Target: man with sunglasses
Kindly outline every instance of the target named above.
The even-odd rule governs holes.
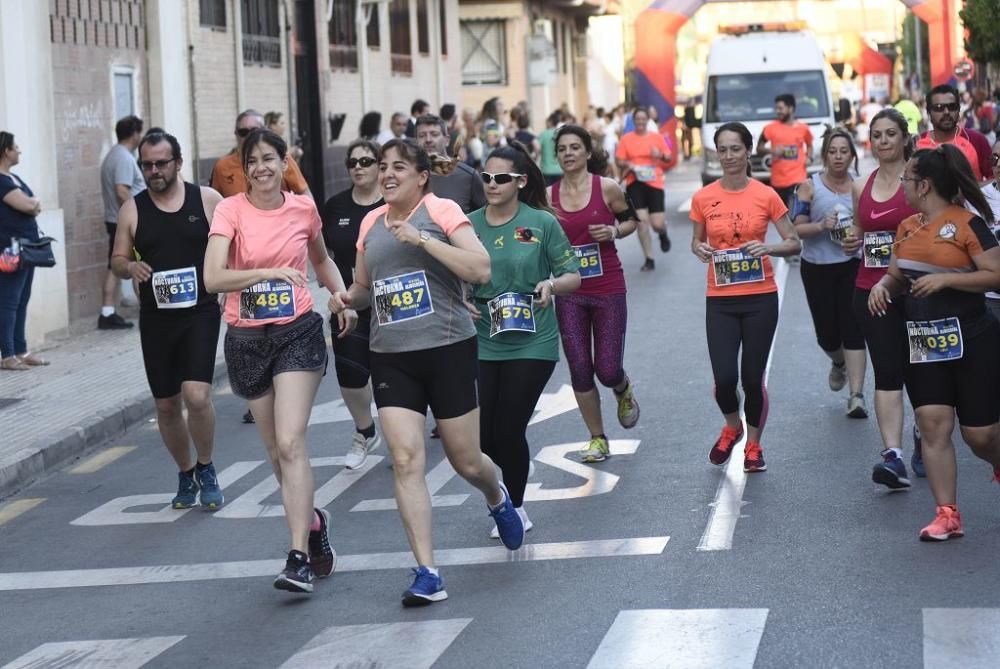
[[[993,167],[991,163],[991,151],[988,139],[975,129],[961,127],[959,122],[961,105],[958,90],[949,85],[943,84],[930,89],[926,97],[928,111],[932,128],[919,137],[916,143],[917,148],[936,148],[943,144],[953,144],[962,151],[970,163],[974,174],[979,182],[987,181],[993,177]]]
[[[447,175],[431,174],[431,191],[438,197],[452,200],[458,204],[466,214],[486,206],[487,202],[482,181],[472,167],[456,159],[453,163],[454,169]],[[445,122],[434,114],[424,114],[416,120],[416,138],[419,145],[427,152],[447,156],[450,137]]]
[[[247,109],[239,114],[236,120],[235,131],[237,146],[233,151],[217,161],[212,171],[210,186],[226,198],[246,191],[247,185],[241,161],[240,154],[245,139],[252,130],[265,127],[263,114],[253,109]],[[296,161],[289,155],[287,168],[282,183],[282,190],[313,197]]]

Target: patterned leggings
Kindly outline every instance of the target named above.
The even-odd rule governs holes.
[[[595,388],[594,375],[605,386],[612,388],[621,384],[625,377],[623,365],[627,311],[626,295],[622,293],[611,295],[569,295],[557,297],[555,304],[562,343],[570,371],[572,387],[579,394]]]

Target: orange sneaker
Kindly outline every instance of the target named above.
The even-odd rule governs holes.
[[[743,428],[741,423],[740,428],[732,428],[728,426],[724,426],[718,439],[713,446],[710,452],[709,457],[711,463],[717,465],[723,465],[729,460],[733,446],[743,437]]]
[[[931,523],[920,531],[920,541],[943,541],[964,536],[961,524],[961,517],[956,505],[944,505],[936,507],[936,517]]]
[[[767,467],[762,456],[762,449],[759,443],[747,441],[744,451],[744,472],[750,473],[766,471]]]

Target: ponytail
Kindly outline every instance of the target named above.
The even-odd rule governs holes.
[[[960,196],[973,206],[986,223],[993,223],[994,217],[990,205],[980,189],[970,164],[963,152],[952,144],[942,144],[933,149],[920,149],[913,154],[915,174],[930,181],[934,189],[941,197],[950,202],[957,202]]]
[[[520,189],[518,195],[520,201],[533,208],[556,215],[554,211],[549,204],[546,192],[546,184],[540,168],[531,157],[529,150],[520,141],[512,140],[507,146],[501,147],[491,152],[489,158],[507,160],[512,164],[515,171],[526,176],[527,182],[524,188]]]

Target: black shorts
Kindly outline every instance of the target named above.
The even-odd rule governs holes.
[[[963,357],[954,361],[908,364],[905,375],[907,391],[913,408],[928,405],[940,405],[951,406],[956,409],[959,425],[966,427],[987,427],[1000,421],[1000,404],[994,386],[1000,376],[1000,325],[990,315],[983,315],[988,321],[986,328],[972,337],[963,338]]]
[[[437,420],[460,417],[477,408],[478,355],[477,337],[473,337],[448,345],[423,350],[395,353],[371,352],[371,372],[375,404],[378,408],[391,407],[405,408],[426,415],[428,404]]]
[[[105,222],[106,229],[108,236],[108,255],[107,266],[109,270],[111,267],[111,261],[117,229],[117,224],[115,223]]]
[[[626,192],[636,210],[647,210],[651,213],[663,213],[665,210],[665,195],[664,190],[654,187],[645,182],[635,181],[626,188]]]
[[[209,308],[199,307],[185,310],[157,311],[141,311],[139,319],[139,332],[146,375],[153,397],[159,399],[174,397],[181,392],[182,382],[195,381],[209,384],[213,383],[221,315],[217,306],[209,304]]]
[[[332,347],[334,354],[335,369],[339,385],[343,388],[355,389],[365,387],[369,380],[371,367],[369,346],[371,309],[358,312],[358,322],[356,327],[347,337],[339,338],[339,326],[336,316],[331,316]]]
[[[328,358],[322,317],[318,313],[310,312],[287,324],[252,327],[228,327],[224,342],[224,349],[231,388],[238,397],[250,400],[263,396],[271,389],[274,376],[285,372],[326,370]]]
[[[889,391],[898,391],[904,388],[904,373],[908,358],[908,347],[904,322],[899,307],[894,303],[890,303],[884,316],[872,316],[868,307],[870,291],[855,287],[853,301],[854,314],[864,336],[872,363],[876,390]]]

